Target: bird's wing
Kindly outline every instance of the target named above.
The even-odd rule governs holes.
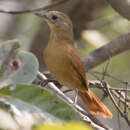
[[[72,66],[75,71],[76,71],[77,75],[81,81],[84,88],[85,86],[85,89],[88,89],[87,83],[87,79],[85,69],[82,61],[77,52],[75,48],[71,47],[70,52],[70,61]]]

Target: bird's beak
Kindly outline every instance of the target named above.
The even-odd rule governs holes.
[[[46,13],[36,13],[34,14],[43,18],[47,19]]]

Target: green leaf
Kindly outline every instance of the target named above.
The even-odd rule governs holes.
[[[37,74],[39,68],[39,64],[37,58],[32,53],[23,51],[19,51],[17,54],[18,57],[20,61],[20,68],[9,78],[8,83],[11,84],[28,84],[32,82],[35,78]]]
[[[39,123],[44,122],[49,123],[53,123],[51,122],[56,121],[61,122],[61,121],[48,113],[44,111],[42,111],[38,108],[34,106],[22,101],[15,98],[10,97],[12,96],[1,95],[0,93],[0,121],[0,128],[4,129],[19,130],[20,130],[20,128],[28,129],[34,125],[39,125]],[[8,120],[8,124],[7,122]]]
[[[14,97],[16,97],[25,101],[29,103],[33,104],[38,107],[45,111],[46,111],[51,114],[61,119],[68,120],[75,120],[77,119],[75,113],[72,108],[52,95],[47,91],[41,91],[37,86],[25,85],[17,85],[16,89],[12,91],[10,91],[7,87],[0,90],[0,93],[10,95]]]
[[[17,51],[17,50],[20,46],[19,41],[15,39],[13,40],[9,40],[5,42],[1,43],[0,48],[0,81],[2,81],[6,79],[6,77],[7,77],[8,77],[9,73],[8,74],[7,76],[6,76],[5,76],[5,72],[8,70],[8,66],[13,57],[16,55]]]

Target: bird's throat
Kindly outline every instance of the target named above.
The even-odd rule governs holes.
[[[58,40],[59,42],[59,40],[71,42],[74,42],[73,35],[73,31],[71,30],[67,31],[64,29],[52,29],[51,31],[50,38],[57,41]]]

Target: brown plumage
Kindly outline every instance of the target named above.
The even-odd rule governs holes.
[[[74,46],[73,33],[71,20],[68,17],[68,16],[60,12],[56,11],[48,11],[47,13],[41,14],[37,13],[38,16],[44,17],[50,28],[51,32],[49,41],[47,46],[44,52],[44,60],[48,69],[55,78],[63,85],[70,88],[75,90],[76,89],[78,90],[78,94],[82,99],[85,105],[90,111],[92,114],[96,115],[98,114],[104,117],[112,118],[112,114],[109,110],[93,93],[93,92],[88,89],[88,83],[85,70],[82,62]]]

